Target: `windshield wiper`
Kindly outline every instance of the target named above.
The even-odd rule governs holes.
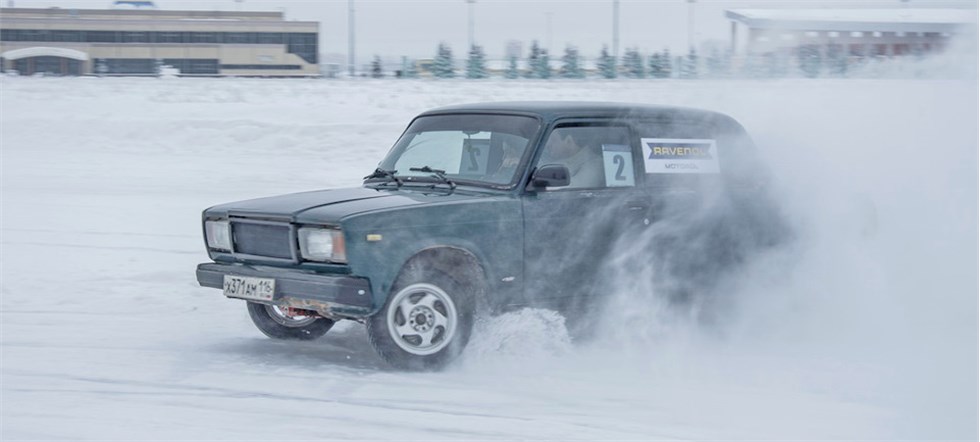
[[[396,176],[397,170],[388,170],[377,168],[371,175],[364,177],[365,180],[377,178],[386,178],[390,179],[385,183],[394,181],[399,189],[403,184],[402,180]]]
[[[410,171],[417,172],[431,173],[433,177],[440,179],[444,183],[450,185],[450,191],[452,191],[457,187],[456,183],[448,178],[444,170],[434,169],[428,166],[424,166],[419,168],[414,167],[409,169]]]

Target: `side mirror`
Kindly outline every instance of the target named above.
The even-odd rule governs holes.
[[[531,188],[557,187],[569,186],[570,182],[570,171],[565,165],[549,164],[540,167],[534,172],[529,183]]]

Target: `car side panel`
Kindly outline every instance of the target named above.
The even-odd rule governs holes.
[[[382,307],[402,266],[416,254],[425,249],[442,246],[459,248],[474,254],[483,267],[488,281],[488,301],[492,306],[514,303],[522,293],[523,275],[523,246],[524,240],[521,205],[517,198],[508,196],[494,196],[419,205],[352,215],[342,220],[350,265],[352,274],[369,278],[371,282],[375,311]]]

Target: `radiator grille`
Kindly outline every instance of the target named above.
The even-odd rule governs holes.
[[[235,253],[286,259],[293,259],[292,237],[289,225],[263,224],[232,221],[232,228]]]

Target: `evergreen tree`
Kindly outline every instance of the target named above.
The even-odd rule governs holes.
[[[521,75],[518,69],[517,60],[517,56],[510,56],[509,61],[508,68],[505,72],[504,76],[508,79],[516,79]]]
[[[630,68],[633,62],[633,55],[630,49],[626,49],[623,54],[621,59],[623,76],[627,78],[635,78],[630,70]]]
[[[649,74],[649,77],[661,79],[664,78],[670,78],[673,70],[672,68],[673,62],[669,50],[666,49],[660,53],[653,53],[649,58],[647,66]]]
[[[704,76],[706,78],[717,78],[722,76],[721,70],[721,56],[717,49],[718,48],[712,48],[711,52],[705,57],[704,64],[705,69]]]
[[[642,57],[637,49],[628,49],[624,54],[623,61],[623,65],[627,78],[645,78],[645,72]]]
[[[661,61],[663,68],[663,78],[672,78],[674,70],[674,62],[669,50],[665,48],[661,56]]]
[[[691,48],[686,58],[683,59],[681,67],[681,78],[690,79],[698,78],[698,56],[696,51],[692,48]]]
[[[446,43],[440,43],[438,49],[436,58],[434,60],[432,69],[433,75],[437,78],[451,78],[455,77],[455,72],[451,49]]]
[[[485,62],[485,55],[481,46],[473,45],[470,50],[468,59],[467,60],[467,65],[466,78],[471,79],[483,79],[488,77]]]
[[[552,71],[550,65],[550,57],[547,50],[542,49],[537,60],[536,64],[533,68],[534,72],[534,77],[538,79],[550,79],[552,76]]]
[[[600,56],[597,62],[597,67],[601,76],[606,79],[612,79],[616,78],[617,70],[615,57],[610,55],[606,46],[603,46]]]
[[[536,40],[533,41],[528,59],[528,70],[525,74],[527,78],[546,79],[550,78],[552,75],[550,65],[550,58],[547,50],[541,48]]]
[[[541,50],[536,40],[532,42],[527,61],[527,70],[523,73],[526,78],[535,78],[537,64],[541,54]]]
[[[562,58],[562,66],[559,72],[559,76],[563,78],[585,78],[584,70],[581,68],[579,54],[577,49],[571,46],[566,46],[565,53]]]
[[[651,78],[661,78],[662,72],[661,58],[659,53],[653,53],[648,59],[648,68]]]
[[[376,55],[372,61],[371,66],[371,78],[383,78],[383,73],[382,66],[380,57]]]

